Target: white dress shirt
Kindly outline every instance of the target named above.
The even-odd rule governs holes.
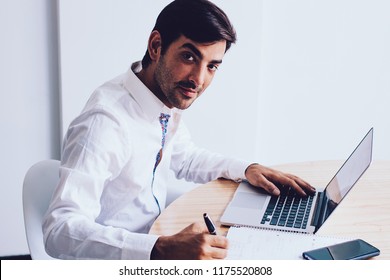
[[[132,65],[128,72],[104,84],[94,92],[80,115],[70,125],[64,140],[63,152],[60,170],[60,180],[43,223],[44,240],[47,252],[53,257],[67,259],[150,259],[150,254],[158,236],[147,234],[151,226],[165,205],[169,169],[173,170],[177,178],[181,178],[198,183],[204,183],[220,177],[236,180],[243,179],[245,170],[250,163],[229,158],[195,147],[185,126],[181,120],[181,111],[177,109],[169,109],[134,75],[141,70],[141,65],[138,61]],[[160,113],[170,114],[162,159],[157,167],[153,181],[153,170],[157,153],[161,148],[162,131],[159,121]]]

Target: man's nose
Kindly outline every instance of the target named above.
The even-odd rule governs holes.
[[[193,71],[192,71],[190,76],[189,79],[195,86],[195,88],[202,88],[205,82],[207,72],[207,67],[201,66],[197,66],[199,67],[194,67]]]

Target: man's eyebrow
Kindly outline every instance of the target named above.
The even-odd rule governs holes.
[[[199,59],[203,59],[203,56],[199,50],[196,46],[190,43],[185,43],[180,47],[185,48],[187,48],[191,50]],[[213,60],[209,62],[213,64],[221,64],[222,62],[222,60]]]

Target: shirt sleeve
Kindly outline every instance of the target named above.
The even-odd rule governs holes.
[[[246,161],[223,156],[217,153],[214,153],[202,148],[196,147],[192,141],[190,134],[183,122],[181,122],[178,128],[172,155],[171,168],[179,179],[183,179],[197,183],[205,183],[220,178],[224,178],[239,181],[245,179],[245,169],[252,163]]]
[[[101,210],[100,198],[107,182],[120,170],[126,159],[130,157],[131,151],[127,136],[120,132],[120,120],[104,110],[97,110],[83,114],[72,123],[65,140],[61,166],[59,183],[43,222],[44,241],[48,254],[54,257],[64,259],[150,259],[150,254],[158,236],[131,232],[125,229],[102,225],[96,222],[98,216]],[[122,151],[118,152],[118,147],[126,147]]]

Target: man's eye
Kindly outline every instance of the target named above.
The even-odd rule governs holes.
[[[188,53],[185,53],[182,55],[185,60],[190,61],[194,61],[194,56],[193,55]]]
[[[217,71],[218,69],[218,65],[217,65],[212,64],[207,67],[212,71]]]

